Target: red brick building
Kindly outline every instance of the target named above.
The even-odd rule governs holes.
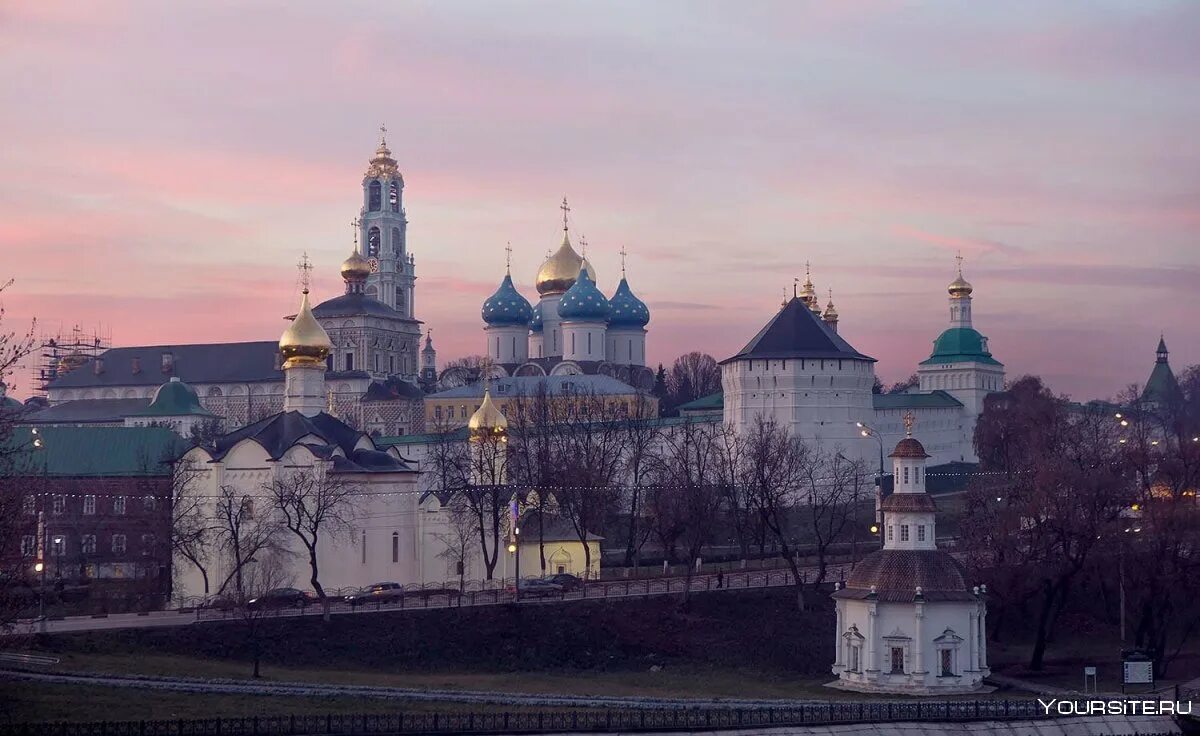
[[[46,579],[66,582],[93,581],[140,581],[146,590],[170,591],[172,462],[184,443],[173,431],[159,427],[46,427],[16,429],[13,439],[23,450],[8,484],[8,492],[19,496],[19,520],[17,532],[2,551],[7,568],[30,576],[39,557],[46,561]]]

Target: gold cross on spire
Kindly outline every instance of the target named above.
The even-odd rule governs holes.
[[[356,218],[350,222],[352,227],[353,237],[353,241],[355,246],[355,250],[357,250],[358,242],[359,231],[361,224],[360,219]]]
[[[959,250],[956,256],[958,276],[962,276],[962,269],[963,257],[961,254],[961,250]]]
[[[582,257],[586,258],[587,252],[587,241],[586,236],[581,234],[580,239],[581,253]]]
[[[625,246],[623,246],[619,252],[621,258],[621,262],[622,276],[624,277],[626,273],[626,262],[627,252]]]
[[[511,274],[511,254],[512,252],[511,243],[512,242],[508,241],[505,248],[506,256],[506,274]]]
[[[312,265],[305,251],[297,265],[299,272],[299,280],[304,294],[308,293],[311,280]]]
[[[387,131],[386,124],[381,124],[379,129],[381,134],[381,145],[386,146],[386,135]]]
[[[913,425],[915,424],[915,417],[911,411],[912,410],[908,410],[903,417],[903,421],[905,428],[907,437],[911,437]]]
[[[566,199],[565,195],[559,208],[563,211],[563,230],[566,231],[568,230],[568,215],[571,209],[568,204],[567,197]]]

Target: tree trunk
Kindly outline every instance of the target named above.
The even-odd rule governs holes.
[[[1030,669],[1039,672],[1043,669],[1045,653],[1048,641],[1051,615],[1057,603],[1057,587],[1051,584],[1046,584],[1041,609],[1039,614],[1035,641],[1030,662]]]

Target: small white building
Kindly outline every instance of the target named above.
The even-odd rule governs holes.
[[[854,569],[844,587],[833,594],[836,604],[836,656],[832,671],[840,678],[831,686],[863,692],[940,695],[978,691],[989,672],[986,654],[986,606],[983,588],[968,586],[968,572],[953,556],[936,548],[935,503],[925,491],[925,467],[928,456],[920,442],[911,437],[912,415],[905,421],[910,434],[891,452],[896,491],[882,500],[884,548],[864,558]]]

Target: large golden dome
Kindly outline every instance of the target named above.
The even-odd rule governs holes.
[[[587,271],[592,280],[597,280],[593,266],[576,252],[571,245],[568,234],[564,231],[562,245],[543,264],[539,270],[536,281],[536,288],[539,294],[544,295],[562,294],[573,285],[582,267],[586,266]]]
[[[370,275],[371,269],[369,262],[356,250],[341,264],[340,272],[342,277],[345,281],[363,281]]]
[[[483,400],[480,406],[469,419],[468,428],[471,434],[488,433],[500,434],[506,432],[508,425],[507,418],[491,399],[489,388],[485,386],[485,390]]]
[[[967,297],[972,293],[973,289],[972,285],[963,278],[961,271],[959,271],[957,278],[948,285],[948,293],[954,297]]]
[[[279,349],[284,358],[284,368],[306,364],[315,364],[324,362],[332,348],[331,340],[326,332],[313,315],[309,302],[307,289],[305,288],[300,309],[279,340]]]

